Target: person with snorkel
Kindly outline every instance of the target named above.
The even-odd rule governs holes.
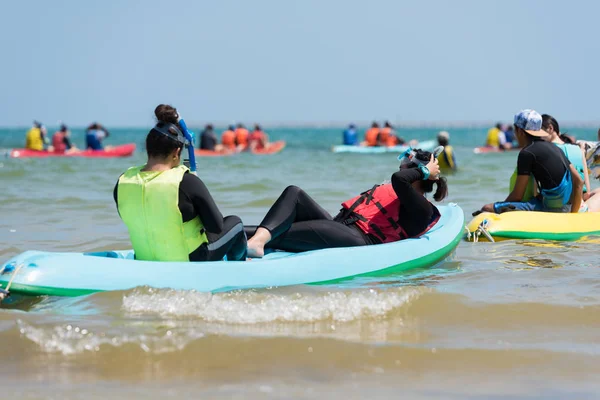
[[[440,211],[424,196],[433,191],[433,185],[438,186],[433,198],[438,202],[446,197],[448,192],[446,180],[440,176],[437,155],[442,149],[438,147],[433,154],[427,151],[409,149],[399,157],[400,169],[391,176],[391,182],[377,185],[342,203],[342,208],[337,216],[333,217],[305,192],[297,186],[288,186],[269,210],[258,228],[248,227],[246,233],[251,237],[248,241],[248,256],[253,257],[264,257],[265,248],[296,252],[336,247],[348,247],[388,243],[419,236],[431,229],[440,218]]]
[[[169,105],[160,104],[155,110],[157,124],[151,129],[146,138],[146,147],[148,159],[145,165],[130,168],[121,175],[114,189],[114,198],[120,216],[128,228],[136,259],[151,261],[220,261],[226,256],[228,260],[245,260],[246,252],[246,240],[241,219],[236,216],[223,217],[215,202],[203,181],[193,174],[195,170],[195,162],[193,158],[193,139],[187,130],[176,109]],[[190,161],[193,170],[181,164],[182,150],[187,146],[191,146]]]

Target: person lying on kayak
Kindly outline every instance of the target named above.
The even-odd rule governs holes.
[[[248,137],[248,145],[251,150],[260,150],[265,149],[268,145],[268,137],[259,124],[255,124],[254,130]]]
[[[61,126],[59,130],[53,134],[52,143],[53,151],[59,153],[63,153],[68,154],[73,153],[79,151],[72,143],[70,139],[70,132],[65,124],[61,124]]]
[[[110,136],[110,133],[100,124],[95,122],[86,128],[86,148],[92,150],[105,150],[102,142],[105,138]]]
[[[338,215],[334,218],[301,189],[295,186],[286,188],[271,208],[253,235],[251,229],[247,229],[247,235],[252,236],[248,241],[248,256],[253,257],[263,257],[265,247],[293,252],[297,252],[337,247],[348,247],[388,243],[419,236],[428,231],[440,218],[439,210],[425,198],[425,194],[433,191],[433,185],[438,186],[433,198],[439,202],[447,196],[447,186],[445,178],[440,177],[438,163],[434,154],[426,151],[410,149],[400,157],[400,170],[391,175],[391,183],[377,185],[355,197],[342,203],[342,208]]]
[[[523,148],[519,152],[517,163],[517,177],[512,191],[504,201],[484,205],[480,211],[500,213],[513,210],[530,211],[569,212],[579,212],[582,199],[583,181],[574,167],[559,148],[550,142],[543,140],[548,134],[542,128],[542,116],[534,110],[525,109],[514,116],[514,129],[520,144]],[[532,174],[541,194],[528,200],[524,199],[529,182],[530,175]]]
[[[168,105],[161,104],[154,110],[158,123],[147,135],[146,144],[148,159],[146,165],[130,168],[121,175],[114,189],[114,197],[120,216],[128,228],[136,259],[154,261],[220,261],[226,255],[228,260],[244,260],[246,251],[246,239],[240,218],[236,216],[223,217],[204,183],[181,164],[181,152],[188,143],[178,124],[178,114],[176,109]]]

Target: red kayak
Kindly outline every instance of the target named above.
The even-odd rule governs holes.
[[[277,141],[269,143],[264,149],[256,149],[251,152],[254,154],[261,154],[259,155],[274,154],[280,152],[286,146],[286,142],[284,141]]]
[[[266,148],[262,149],[255,149],[250,153],[257,155],[261,155],[274,154],[280,152],[286,145],[286,141],[276,141],[268,144]],[[228,151],[215,151],[200,149],[195,149],[195,155],[198,156],[206,157],[227,156],[234,155],[239,153]]]
[[[24,149],[12,149],[8,156],[15,158],[29,158],[34,157],[38,158],[49,157],[92,157],[97,158],[120,157],[124,157],[131,156],[135,150],[136,146],[133,142],[128,144],[120,145],[111,147],[105,150],[86,150],[70,153],[62,153]]]

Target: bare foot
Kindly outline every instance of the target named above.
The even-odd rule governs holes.
[[[262,258],[264,255],[264,246],[258,245],[260,244],[254,244],[250,239],[247,244],[247,257],[254,258]]]

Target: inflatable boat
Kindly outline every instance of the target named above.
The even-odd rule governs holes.
[[[130,144],[117,145],[104,150],[85,150],[69,153],[64,153],[23,149],[12,149],[8,154],[9,157],[14,158],[36,158],[59,157],[84,157],[97,158],[120,157],[124,157],[131,156],[134,152],[137,146],[133,143],[128,143]]]
[[[385,146],[361,146],[341,145],[337,145],[332,147],[332,152],[337,153],[352,153],[369,154],[392,153],[402,153],[406,151],[410,146],[406,145],[392,146],[387,147]],[[411,147],[416,148],[423,150],[430,151],[437,146],[437,142],[432,140],[426,141],[421,142]]]
[[[25,295],[79,296],[101,291],[124,290],[145,285],[158,288],[211,292],[303,284],[321,284],[338,282],[359,276],[376,276],[387,275],[413,269],[430,267],[443,261],[452,253],[461,240],[464,232],[464,215],[461,207],[451,204],[439,207],[442,216],[437,224],[423,236],[392,243],[358,247],[326,249],[299,253],[271,252],[263,258],[246,261],[188,262],[156,262],[135,260],[133,251],[109,251],[86,253],[59,253],[35,251],[27,251],[7,261],[0,269],[0,288],[5,289],[11,281],[10,292]]]

